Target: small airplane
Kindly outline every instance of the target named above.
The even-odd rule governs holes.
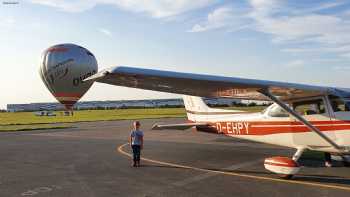
[[[189,123],[179,124],[155,124],[152,128],[157,130],[174,129],[184,130],[194,127],[199,131],[210,132],[253,141],[295,148],[296,151],[292,158],[279,156],[266,158],[263,166],[268,170],[284,178],[290,178],[300,170],[298,160],[306,149],[325,152],[343,156],[350,154],[350,89],[318,86],[250,79],[185,73],[119,66],[104,70],[84,80],[134,88],[181,94],[185,95],[183,97]],[[201,97],[218,97],[235,98],[252,100],[273,101],[273,104],[261,112],[257,113],[249,113],[242,111],[211,108],[207,106]]]
[[[153,129],[163,130],[168,129],[179,129],[183,130],[195,127],[199,131],[210,132],[248,140],[293,148],[297,150],[292,158],[278,156],[265,159],[264,165],[266,169],[285,178],[290,178],[300,170],[299,159],[305,150],[311,150],[320,151],[342,156],[346,163],[346,155],[350,155],[350,89],[261,80],[175,72],[119,66],[103,70],[97,73],[97,62],[94,55],[87,49],[78,45],[68,43],[52,46],[43,52],[39,73],[44,83],[49,90],[68,110],[72,110],[73,105],[81,98],[94,82],[98,82],[127,87],[173,93],[183,94],[184,102],[189,122],[178,124],[155,124]],[[203,101],[201,97],[221,97],[254,100],[270,101],[274,103],[260,113],[249,113],[242,111],[210,108]]]

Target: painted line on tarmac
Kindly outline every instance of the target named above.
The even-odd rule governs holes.
[[[169,166],[179,168],[185,169],[189,169],[204,172],[212,172],[214,173],[226,175],[240,177],[253,179],[260,180],[275,182],[286,183],[301,185],[318,187],[330,189],[335,189],[339,190],[350,191],[350,187],[347,187],[335,185],[330,185],[305,181],[289,180],[284,179],[267,177],[261,176],[251,175],[232,172],[228,172],[217,170],[213,170],[195,167],[191,166],[183,165],[172,163],[155,160],[143,157],[141,158],[144,162],[145,161],[161,165]],[[119,146],[117,150],[120,153],[131,158],[133,156],[122,149],[128,145],[128,143]]]

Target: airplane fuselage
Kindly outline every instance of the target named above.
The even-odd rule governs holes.
[[[198,122],[207,122],[209,126],[198,126],[196,130],[215,133],[237,138],[245,139],[253,141],[295,148],[302,148],[321,151],[337,153],[348,154],[347,152],[343,152],[334,148],[326,141],[313,132],[304,124],[290,116],[286,117],[272,117],[268,115],[268,111],[255,113],[218,114],[214,113],[210,115],[206,114],[201,116],[195,115]],[[328,137],[340,146],[345,147],[350,147],[350,112],[338,112],[342,114],[342,120],[333,118],[325,114],[304,115],[304,117],[312,124]],[[348,121],[344,117],[349,118]]]

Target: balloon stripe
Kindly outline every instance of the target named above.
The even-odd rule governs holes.
[[[68,51],[68,49],[63,47],[54,47],[50,48],[46,51],[51,52],[64,52]]]
[[[83,95],[79,93],[64,93],[60,92],[62,93],[54,93],[53,95],[56,97],[80,97]]]

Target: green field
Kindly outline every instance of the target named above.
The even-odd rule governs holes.
[[[0,132],[3,131],[7,131],[5,132],[12,131],[22,131],[35,130],[52,129],[57,129],[70,128],[74,127],[72,125],[67,123],[62,123],[64,124],[34,124],[16,125],[1,125],[0,128]]]
[[[90,110],[74,111],[74,116],[66,116],[62,115],[62,112],[55,112],[56,116],[37,116],[32,112],[22,112],[0,113],[0,131],[17,130],[29,130],[36,129],[53,128],[57,127],[57,123],[65,123],[82,122],[97,121],[120,120],[136,119],[159,118],[186,117],[185,110],[184,108],[149,108],[147,109],[126,109],[104,110]],[[264,107],[258,106],[252,107],[232,107],[228,109],[242,110],[253,112],[257,111],[261,111]],[[66,125],[62,127],[68,127]]]
[[[32,112],[1,113],[0,114],[0,125],[14,125],[33,124],[56,123],[63,123],[78,122],[93,121],[112,120],[135,119],[156,118],[179,117],[185,117],[185,112],[183,108],[165,108],[163,109],[128,109],[106,110],[92,110],[74,111],[74,116],[65,116],[60,113],[62,112],[55,112],[56,116],[37,116]]]

